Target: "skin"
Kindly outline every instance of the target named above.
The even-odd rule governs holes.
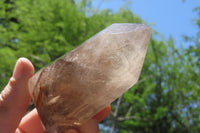
[[[19,58],[15,66],[13,74],[9,81],[7,85],[1,93],[0,96],[0,131],[6,133],[46,133],[46,132],[43,126],[39,117],[36,109],[33,109],[31,112],[24,116],[26,112],[27,107],[31,99],[28,90],[28,80],[34,73],[34,68],[32,64],[28,59],[24,58]],[[111,109],[109,105],[106,108],[101,111],[91,119],[87,122],[77,129],[71,129],[65,132],[68,133],[99,133],[99,130],[98,123],[102,120],[109,115]]]

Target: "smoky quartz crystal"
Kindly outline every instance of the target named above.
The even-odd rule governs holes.
[[[97,113],[121,95],[137,82],[142,68],[151,34],[151,28],[142,24],[119,23],[113,24],[97,34],[78,47],[52,63],[35,74],[29,81],[29,91],[43,124],[48,132],[53,133],[63,133],[69,128],[76,128],[91,118]]]

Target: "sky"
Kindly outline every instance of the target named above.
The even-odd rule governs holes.
[[[149,24],[150,24],[152,28],[161,33],[161,38],[166,39],[170,37],[171,35],[174,39],[177,46],[181,44],[185,47],[187,47],[191,44],[185,43],[182,38],[182,35],[195,36],[198,31],[198,29],[193,20],[198,18],[197,14],[198,13],[193,11],[194,7],[200,6],[200,0],[185,0],[185,2],[182,2],[182,0],[128,0],[132,2],[129,6],[133,13],[137,15]],[[114,12],[117,12],[121,6],[125,4],[124,0],[110,0],[107,2],[100,2],[101,0],[96,0],[94,4],[95,5],[99,5],[99,2],[101,3],[99,7],[101,9],[110,9]]]

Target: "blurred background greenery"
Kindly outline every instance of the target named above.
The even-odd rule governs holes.
[[[191,42],[194,44],[187,48],[179,46],[175,48],[175,42],[172,36],[166,40],[158,40],[156,37],[159,33],[153,30],[144,66],[138,83],[112,104],[112,112],[109,117],[100,124],[101,132],[110,133],[178,133],[196,133],[200,132],[200,79],[199,75],[200,63],[200,32],[194,37],[184,36],[184,41]],[[0,3],[0,90],[2,90],[12,75],[12,71],[16,61],[20,57],[26,57],[32,61],[36,70],[37,71],[57,58],[70,51],[101,30],[113,23],[143,23],[149,25],[127,8],[121,8],[118,12],[114,13],[108,9],[100,10],[93,7],[91,3],[95,0],[24,0],[1,0]],[[200,25],[200,7],[196,7],[194,13],[198,14],[198,18],[196,18],[195,22],[199,31]]]

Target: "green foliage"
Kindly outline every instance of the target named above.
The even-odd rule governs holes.
[[[133,15],[131,11],[121,10],[118,14],[114,14],[107,10],[94,14],[89,17],[84,14],[87,12],[82,12],[82,8],[90,5],[91,1],[82,1],[76,5],[72,0],[71,2],[64,0],[57,1],[51,0],[26,0],[28,1],[20,0],[5,2],[1,0],[0,9],[0,37],[0,48],[9,48],[13,51],[13,55],[17,58],[23,56],[29,58],[33,63],[36,69],[37,70],[48,64],[57,58],[76,47],[83,42],[107,26],[113,23],[118,22],[133,22],[133,18],[140,23],[142,21],[138,17]],[[5,69],[1,69],[0,72],[3,73],[7,72],[6,76],[0,77],[4,79],[0,81],[4,84],[9,77],[13,71],[6,71]],[[9,65],[3,62],[2,60],[2,64]],[[13,61],[11,66],[15,65]]]
[[[156,32],[154,32],[151,39],[142,72],[138,83],[128,91],[120,98],[112,104],[112,110],[117,111],[117,115],[111,115],[102,124],[110,129],[114,132],[129,133],[137,132],[146,133],[183,133],[187,132],[196,133],[200,131],[200,97],[200,80],[199,76],[200,60],[200,54],[199,50],[200,46],[200,33],[197,33],[197,37],[190,39],[195,45],[187,49],[181,47],[176,48],[172,37],[165,41],[159,41],[155,39]],[[37,71],[57,58],[76,47],[89,38],[109,25],[116,22],[125,23],[144,23],[139,17],[133,14],[130,10],[122,8],[118,13],[113,13],[109,10],[104,10],[100,11],[92,7],[92,0],[81,0],[71,1],[63,0],[13,0],[2,0],[0,3],[0,85],[2,89],[11,76],[14,65],[17,59],[22,56],[29,58],[33,63]],[[200,29],[199,17],[195,22]],[[195,10],[199,15],[200,9],[198,6]]]
[[[14,67],[14,65],[17,59],[14,51],[8,47],[4,47],[6,48],[1,48],[0,51],[0,63],[1,61],[0,70],[0,78],[1,76],[0,88],[4,88],[9,79],[10,76],[11,78],[11,73],[8,72],[12,72],[12,71]]]

